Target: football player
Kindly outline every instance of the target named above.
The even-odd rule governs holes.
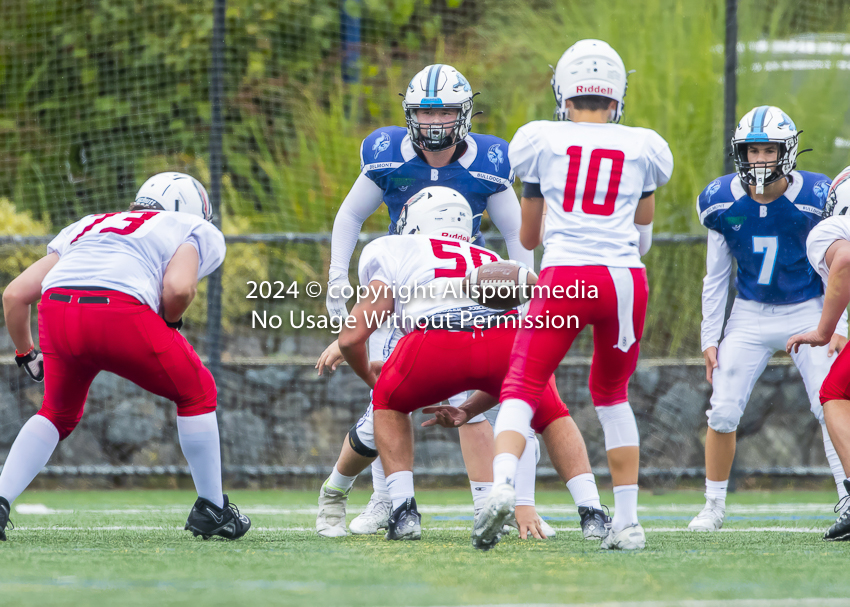
[[[466,198],[475,215],[473,226],[476,244],[484,244],[479,232],[481,214],[486,211],[504,237],[509,256],[531,267],[535,264],[533,254],[519,243],[520,208],[512,186],[513,176],[507,156],[508,143],[496,137],[471,132],[474,94],[467,79],[451,65],[435,64],[423,69],[410,80],[402,102],[407,128],[392,126],[376,129],[361,144],[361,173],[336,214],[332,236],[327,305],[330,316],[341,318],[347,316],[346,297],[351,295],[348,277],[350,260],[364,221],[384,203],[390,215],[389,233],[393,235],[403,204],[424,187],[442,184],[455,189]],[[364,512],[352,521],[349,528],[354,534],[371,534],[386,526],[391,509],[383,469],[375,451],[366,445],[373,443],[371,405],[349,432],[334,470],[320,491],[317,533],[329,537],[344,536],[347,493],[366,460],[372,461],[373,494]],[[492,428],[482,415],[460,429],[460,440],[474,502],[479,509],[492,486],[491,467],[493,452]],[[401,334],[386,328],[373,334],[369,343],[370,359],[385,361]],[[458,394],[449,401],[459,406],[466,396]]]
[[[413,491],[413,454],[412,429],[409,413],[465,390],[483,390],[486,394],[477,393],[457,413],[459,425],[495,405],[517,329],[498,311],[474,304],[461,291],[461,284],[469,269],[500,258],[495,253],[468,243],[473,235],[473,213],[464,198],[456,191],[443,187],[424,188],[406,204],[396,225],[400,236],[378,239],[365,247],[359,261],[360,286],[368,286],[371,295],[357,302],[339,336],[339,345],[346,361],[373,390],[375,442],[387,473],[387,485],[393,510],[388,522],[387,540],[420,539],[420,522]],[[602,537],[605,529],[599,498],[581,435],[557,393],[554,378],[550,376],[544,399],[532,426],[543,435],[555,467],[571,489],[579,485],[589,496],[589,506],[580,509],[585,537]],[[374,318],[393,315],[403,335],[386,363],[369,362],[366,345],[375,328]],[[393,296],[400,288],[416,295],[408,301]],[[530,440],[527,450],[532,456],[537,445]]]
[[[544,252],[539,280],[528,313],[536,328],[521,328],[514,343],[510,368],[500,395],[501,408],[496,424],[496,452],[493,488],[473,531],[473,546],[487,549],[515,508],[517,463],[531,435],[531,422],[538,410],[549,379],[583,326],[593,325],[594,350],[589,379],[590,393],[604,432],[606,450],[614,487],[615,509],[611,528],[600,546],[605,549],[639,549],[645,546],[645,534],[637,519],[639,434],[627,393],[628,380],[635,370],[644,323],[648,292],[645,268],[641,261],[651,244],[656,189],[669,181],[674,162],[668,144],[653,130],[619,125],[628,76],[617,52],[602,40],[581,40],[568,49],[559,60],[551,83],[557,101],[556,121],[534,121],[520,128],[509,145],[510,162],[523,183],[521,243],[531,250],[540,243],[545,206],[547,210],[543,236]],[[576,298],[565,297],[564,287],[582,285],[584,294]],[[562,322],[573,314],[579,318],[579,324]]]
[[[215,270],[226,256],[224,236],[211,222],[212,210],[206,191],[198,181],[185,174],[170,172],[152,176],[141,188],[129,211],[90,215],[65,228],[47,246],[48,253],[11,282],[2,295],[6,325],[16,349],[15,361],[36,381],[45,381],[42,409],[25,423],[13,444],[0,475],[0,539],[4,539],[11,505],[47,463],[58,442],[68,437],[81,419],[89,387],[100,371],[110,371],[176,403],[178,437],[199,495],[184,527],[197,535],[237,539],[247,532],[251,523],[222,493],[220,444],[216,415],[217,389],[212,375],[180,332],[182,316],[195,296],[198,281]],[[35,348],[30,328],[30,306],[38,301],[39,336],[42,353]]]
[[[694,531],[716,531],[723,526],[728,481],[736,447],[736,430],[755,384],[773,353],[784,348],[789,337],[817,326],[823,306],[823,283],[807,261],[805,242],[810,231],[821,220],[830,182],[826,175],[795,170],[799,133],[790,117],[777,107],[763,105],[748,112],[737,125],[732,141],[736,173],[714,179],[696,199],[700,222],[708,228],[707,267],[702,296],[703,317],[701,335],[707,380],[713,385],[705,447],[706,470],[706,505],[687,527]],[[846,316],[841,322],[830,347],[804,347],[791,354],[805,385],[811,410],[821,424],[826,453],[841,495],[846,495],[842,481],[846,477],[826,428],[818,393],[832,363],[835,346],[847,332]],[[736,298],[723,337],[720,341],[733,258],[737,261]]]
[[[802,334],[794,335],[787,341],[786,352],[795,353],[807,346],[817,348],[829,345],[840,352],[824,380],[819,396],[827,429],[844,470],[850,470],[850,384],[850,350],[845,348],[847,340],[842,335],[836,340],[836,331],[844,326],[846,309],[850,300],[850,205],[850,167],[846,167],[832,182],[823,215],[824,220],[810,231],[806,244],[808,260],[825,282],[825,299],[821,316],[816,328]],[[841,480],[844,490],[834,511],[840,513],[838,519],[826,532],[823,539],[829,541],[850,541],[850,509],[847,505],[849,500],[850,479],[845,478]],[[837,480],[839,470],[833,465],[833,472]]]

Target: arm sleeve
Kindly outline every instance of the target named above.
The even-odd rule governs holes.
[[[186,243],[191,244],[197,250],[199,258],[198,281],[207,276],[217,269],[222,263],[226,254],[225,240],[221,231],[209,222],[204,221],[191,231],[186,239]]]
[[[526,127],[522,127],[517,132],[509,145],[509,159],[515,175],[524,183],[540,183],[540,179],[538,169],[538,163],[539,157],[527,132]]]
[[[668,144],[662,137],[653,131],[651,134],[646,151],[647,157],[647,168],[646,175],[642,191],[645,192],[653,191],[667,183],[672,175],[674,162],[673,157]]]
[[[495,226],[504,237],[509,257],[526,265],[533,270],[534,266],[534,253],[524,248],[519,239],[519,233],[521,222],[520,204],[513,189],[509,188],[488,197],[487,211]]]
[[[707,273],[703,281],[702,302],[701,345],[702,352],[712,346],[717,346],[720,339],[727,301],[732,265],[732,255],[723,235],[710,229],[708,236],[706,265]]]
[[[335,218],[332,235],[331,247],[330,278],[348,275],[350,260],[355,248],[362,226],[366,219],[380,207],[383,199],[383,193],[379,186],[362,173],[357,179],[342,204]]]

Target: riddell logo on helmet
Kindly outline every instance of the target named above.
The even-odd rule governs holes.
[[[576,93],[583,94],[592,94],[609,95],[613,94],[613,89],[610,87],[606,87],[597,85],[587,86],[578,85],[576,88]]]
[[[455,239],[464,241],[468,241],[469,239],[465,236],[457,234],[450,234],[446,232],[444,232],[440,235],[443,237]]]

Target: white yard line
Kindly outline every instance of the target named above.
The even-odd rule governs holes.
[[[163,525],[159,526],[125,525],[116,525],[89,527],[85,526],[31,526],[21,525],[15,527],[14,532],[41,531],[130,531],[184,530],[182,526]],[[740,528],[722,528],[719,533],[764,532],[815,533],[823,533],[824,528],[794,527],[744,527]],[[252,527],[252,531],[275,532],[310,532],[315,531],[315,527],[295,526],[258,526]],[[684,527],[646,527],[645,532],[650,533],[665,533],[676,532],[695,533],[689,531]],[[444,526],[424,527],[422,531],[471,531],[471,525],[465,526]],[[580,527],[552,527],[559,532],[581,532]],[[694,534],[702,537],[706,534]]]
[[[834,504],[803,503],[797,504],[786,503],[784,504],[740,505],[730,504],[727,508],[727,515],[732,516],[750,514],[766,514],[831,513]],[[69,509],[55,509],[42,504],[21,503],[14,506],[15,513],[19,515],[88,514],[119,516],[124,515],[149,515],[152,511],[148,508]],[[317,507],[288,508],[270,505],[241,505],[240,509],[252,514],[261,515],[316,515]],[[639,506],[638,511],[646,514],[657,513],[690,513],[698,511],[702,504],[669,504],[671,505]],[[422,514],[472,514],[472,504],[443,506],[425,505],[418,508]],[[576,515],[576,507],[571,504],[539,505],[538,512],[543,515],[567,514]],[[191,504],[159,506],[156,511],[163,514],[181,514],[189,511]],[[363,508],[349,508],[350,513],[361,512]]]

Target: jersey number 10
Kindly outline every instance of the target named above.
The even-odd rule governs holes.
[[[586,214],[609,216],[613,214],[623,168],[625,155],[621,150],[599,149],[594,149],[591,154],[582,200],[582,211]],[[575,201],[578,178],[582,159],[582,146],[572,146],[567,149],[568,165],[567,177],[565,186],[563,207],[565,212],[572,212]],[[610,160],[612,165],[603,205],[595,204],[599,173],[602,160]]]

